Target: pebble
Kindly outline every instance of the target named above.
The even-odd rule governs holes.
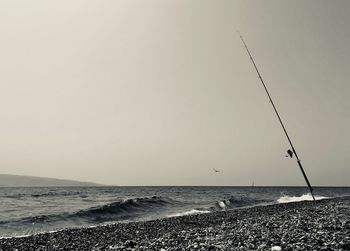
[[[271,249],[271,251],[280,251],[283,249],[279,246],[273,246]]]

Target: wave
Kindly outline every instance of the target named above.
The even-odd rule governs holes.
[[[106,204],[85,209],[70,213],[65,212],[60,214],[38,215],[37,216],[25,217],[12,222],[8,221],[1,221],[0,224],[12,223],[31,224],[38,224],[42,223],[46,224],[61,221],[72,221],[76,223],[80,222],[85,223],[100,223],[109,221],[124,220],[145,216],[149,213],[156,212],[162,209],[177,203],[179,203],[170,199],[157,196],[146,197],[127,199]]]
[[[287,203],[291,202],[308,201],[312,201],[313,199],[311,194],[309,193],[298,196],[292,196],[284,195],[282,196],[278,199],[277,200],[278,203]],[[320,196],[315,196],[315,199],[317,200],[326,199],[330,197]]]
[[[260,205],[262,204],[272,202],[268,200],[256,199],[249,197],[231,197],[231,198],[218,201],[219,202],[215,203],[215,207],[219,209],[228,209],[244,207]]]
[[[193,215],[198,214],[209,213],[213,211],[207,210],[191,209],[192,210],[182,212],[169,215],[167,216],[170,217],[175,217],[182,216]]]
[[[174,203],[174,201],[170,199],[157,196],[147,197],[128,199],[107,204],[100,206],[90,208],[85,210],[81,210],[69,216],[75,218],[76,217],[87,218],[91,221],[99,222],[109,220],[117,220],[126,219],[138,216],[143,215],[148,212],[152,212],[157,211]]]
[[[188,210],[189,202],[178,201],[165,197],[158,196],[130,198],[124,200],[120,200],[105,204],[95,206],[73,212],[65,212],[54,214],[47,214],[31,216],[27,216],[22,218],[12,219],[5,219],[0,221],[0,229],[4,224],[8,227],[28,225],[63,225],[68,224],[73,225],[90,224],[96,224],[110,222],[130,220],[132,221],[157,217],[172,217],[189,215],[207,213],[211,212],[244,207],[250,207],[267,204],[276,203],[284,203],[307,200],[312,200],[311,194],[305,194],[301,196],[292,196],[284,195],[274,200],[260,199],[249,197],[233,197],[204,205],[204,207],[192,203],[193,209]],[[316,196],[317,200],[328,198],[323,196]],[[169,211],[174,213],[169,215]],[[46,196],[43,192],[42,196]]]

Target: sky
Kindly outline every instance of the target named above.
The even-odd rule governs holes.
[[[350,186],[350,70],[350,1],[300,0],[279,1],[215,0],[103,0],[46,1],[2,0],[0,6],[0,173],[27,175],[96,182],[111,185],[219,185],[234,186],[249,185],[254,181],[256,186],[306,185],[295,160],[285,157],[289,145],[260,82],[238,35],[237,30],[243,35],[284,122],[312,185],[317,186]],[[212,168],[219,169],[220,173],[214,173]]]

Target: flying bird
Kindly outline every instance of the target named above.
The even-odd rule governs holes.
[[[215,173],[217,173],[221,171],[214,168],[213,169]]]

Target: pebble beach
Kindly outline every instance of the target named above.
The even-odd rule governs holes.
[[[0,239],[0,250],[89,250],[156,250],[160,251],[171,250],[294,250],[350,250],[350,197],[337,198],[314,201],[305,201],[237,209],[203,214],[174,217],[151,221],[124,223],[120,223],[96,227],[67,229],[54,232],[37,234],[23,237],[4,238]]]

